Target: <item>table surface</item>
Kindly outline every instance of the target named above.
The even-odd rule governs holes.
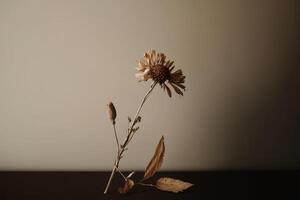
[[[130,193],[125,195],[117,193],[116,189],[124,183],[119,175],[115,177],[113,184],[109,193],[104,196],[103,191],[108,178],[111,172],[22,172],[2,171],[0,174],[0,200],[28,199],[33,200],[37,199],[42,200],[52,199],[55,200],[71,200],[82,199],[86,200],[115,199],[153,199],[157,200],[161,199],[165,200],[172,199],[269,199],[272,197],[279,197],[286,199],[287,195],[297,195],[296,199],[300,199],[297,191],[300,189],[298,181],[300,177],[299,171],[210,171],[188,172],[158,172],[150,182],[155,180],[160,177],[170,177],[188,181],[196,185],[184,192],[176,194],[168,192],[163,192],[151,187],[146,187],[138,186]],[[137,180],[144,175],[139,171],[133,178]]]

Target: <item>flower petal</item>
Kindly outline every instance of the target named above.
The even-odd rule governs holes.
[[[175,85],[171,83],[170,84],[174,89],[176,92],[177,93],[182,96],[183,96],[183,92]]]
[[[167,91],[169,97],[172,97],[172,94],[170,89],[166,84],[165,87]]]
[[[174,61],[169,62],[166,66],[168,68],[170,68],[174,63]]]
[[[145,80],[144,75],[144,73],[136,73],[135,76],[139,81],[144,81]]]
[[[184,90],[185,90],[185,86],[180,83],[174,82],[174,84]]]

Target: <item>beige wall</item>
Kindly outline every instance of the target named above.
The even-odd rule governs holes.
[[[298,9],[297,1],[263,1],[203,0],[177,1],[173,0],[111,1],[83,0],[79,1],[55,0],[0,0],[0,170],[102,170],[111,168],[115,151],[115,145],[112,129],[106,114],[106,104],[110,101],[114,102],[118,110],[118,130],[123,138],[128,116],[134,114],[141,97],[149,86],[149,83],[138,83],[134,77],[136,61],[149,49],[155,49],[166,53],[187,76],[187,90],[184,97],[175,96],[172,100],[157,87],[142,111],[143,122],[139,133],[135,138],[121,164],[122,169],[143,169],[150,158],[161,135],[164,134],[166,142],[166,155],[163,170],[202,169],[292,168],[300,167],[299,130],[296,119],[299,114],[299,62],[296,58],[296,50],[299,50]]]

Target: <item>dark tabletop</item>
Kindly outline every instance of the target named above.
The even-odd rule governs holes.
[[[299,179],[300,175],[299,171],[220,171],[182,172],[159,172],[149,181],[152,182],[160,177],[170,177],[187,181],[196,185],[184,192],[176,194],[168,192],[164,192],[160,191],[155,188],[138,186],[133,191],[128,194],[124,195],[117,193],[116,189],[124,183],[119,175],[115,177],[113,184],[109,193],[105,195],[103,193],[105,185],[109,176],[109,172],[12,172],[4,171],[0,173],[0,200],[12,200],[19,199],[26,200],[28,199],[33,200],[37,199],[42,200],[73,200],[80,199],[89,200],[112,199],[136,199],[140,200],[145,199],[165,200],[172,199],[270,199],[276,197],[283,199],[292,199],[287,197],[293,197],[293,199],[300,199],[299,191],[300,187]],[[142,173],[138,173],[132,178],[135,179],[142,177]]]

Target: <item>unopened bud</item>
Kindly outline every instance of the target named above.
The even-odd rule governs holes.
[[[108,107],[108,114],[110,121],[111,119],[114,124],[115,122],[115,120],[117,115],[116,110],[112,102],[111,102],[107,105]]]

